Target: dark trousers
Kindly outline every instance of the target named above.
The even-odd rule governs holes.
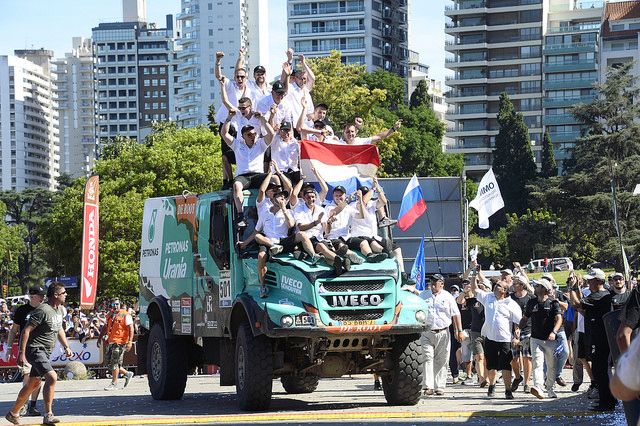
[[[609,376],[610,370],[609,361],[610,349],[607,341],[599,339],[593,342],[592,353],[592,368],[595,381],[598,387],[599,397],[599,402],[600,406],[612,407],[616,405],[616,400],[613,396],[609,388]]]
[[[453,378],[458,377],[459,373],[459,366],[457,360],[456,354],[457,350],[462,346],[456,339],[454,334],[450,329],[449,331],[450,335],[450,339],[451,345],[449,361],[449,368]]]

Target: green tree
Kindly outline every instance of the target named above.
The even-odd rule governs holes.
[[[359,83],[370,90],[377,89],[381,89],[385,91],[386,95],[385,99],[381,101],[378,106],[394,109],[398,108],[399,105],[403,105],[405,100],[406,84],[404,80],[396,74],[381,70],[377,70],[371,73],[362,73],[360,82]]]
[[[432,99],[428,92],[428,88],[426,80],[421,80],[411,94],[409,103],[411,108],[415,108],[420,106],[424,106],[432,108]]]
[[[26,227],[23,225],[9,225],[4,221],[0,221],[0,285],[4,284],[8,284],[9,288],[20,288],[19,293],[24,295],[27,289],[20,287],[19,276],[20,269],[19,256],[26,252],[26,245],[24,239],[26,235]],[[7,209],[4,203],[0,201],[0,216],[4,218],[7,214]]]
[[[557,166],[555,158],[553,145],[549,133],[546,129],[543,137],[542,158],[542,164],[540,174],[541,177],[546,178],[558,175],[557,174]]]
[[[517,113],[507,94],[503,92],[500,96],[499,109],[497,117],[500,131],[496,137],[493,164],[493,169],[505,203],[505,211],[521,214],[526,210],[528,193],[527,195],[526,184],[534,179],[536,175],[536,168],[531,147],[529,133],[521,113]]]
[[[137,295],[141,224],[145,198],[181,194],[185,190],[195,193],[209,192],[218,189],[221,183],[220,141],[206,128],[177,129],[174,124],[159,123],[144,144],[122,138],[115,139],[103,150],[104,154],[95,164],[94,172],[100,176],[100,220],[99,297]],[[44,226],[47,231],[46,236],[47,258],[55,275],[79,275],[82,227],[83,193],[86,179],[78,179],[55,199],[53,210]]]

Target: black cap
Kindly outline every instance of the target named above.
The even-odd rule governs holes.
[[[272,87],[272,91],[280,94],[284,94],[286,93],[286,89],[283,84],[279,81],[277,81],[273,83]]]
[[[288,121],[283,121],[280,126],[280,130],[288,130],[292,129],[292,123]]]
[[[348,193],[347,192],[344,186],[340,185],[337,186],[333,188],[333,192],[337,191],[336,190],[340,191],[344,194]]]
[[[433,282],[440,281],[440,280],[444,282],[444,278],[441,274],[437,273],[431,277],[431,281]]]
[[[260,65],[259,65],[255,67],[253,71],[255,73],[266,73],[266,70],[264,66]]]
[[[29,288],[29,292],[28,290],[29,295],[38,295],[45,296],[47,293],[46,289],[44,287],[37,285]]]
[[[305,183],[302,188],[302,193],[305,194],[309,192],[316,192],[316,190],[313,184],[309,183]]]
[[[315,120],[313,124],[314,128],[322,129],[326,128],[326,124],[324,121],[320,120]]]
[[[286,198],[290,197],[289,196],[289,192],[285,190],[281,190],[273,194],[274,198],[279,196],[282,195]]]
[[[281,189],[281,186],[277,184],[273,183],[269,183],[269,184],[266,189],[267,191],[270,190],[276,190]]]
[[[241,130],[241,134],[243,135],[247,132],[255,129],[256,128],[252,125],[244,125]]]
[[[371,189],[367,186],[362,186],[358,188],[362,193],[363,195],[369,192],[370,190]]]

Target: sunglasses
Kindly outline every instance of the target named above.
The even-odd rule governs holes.
[[[244,75],[238,75],[234,78],[239,79],[244,79],[247,77]]]
[[[249,106],[239,106],[238,109],[243,111],[248,109],[251,107]]]
[[[55,294],[57,296],[63,295],[67,293],[68,292],[65,291]]]

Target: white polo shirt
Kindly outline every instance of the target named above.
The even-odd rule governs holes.
[[[264,138],[257,138],[256,141],[252,147],[247,146],[247,145],[242,138],[235,138],[232,144],[231,148],[235,154],[236,160],[236,169],[235,176],[236,176],[248,173],[264,173],[264,154],[268,146]]]
[[[340,139],[338,143],[340,144],[347,145],[370,145],[373,143],[371,137],[365,138],[356,137],[355,139],[354,137],[354,141],[352,144],[348,144],[344,139]]]
[[[281,139],[280,135],[276,135],[273,139],[271,145],[271,157],[279,169],[284,172],[290,170],[295,171],[299,171],[300,146],[299,142],[292,137],[287,143]]]
[[[294,118],[288,103],[283,98],[279,104],[274,101],[271,93],[268,93],[267,95],[259,99],[255,110],[263,114],[268,121],[270,118],[270,109],[272,105],[276,104],[275,117],[273,121],[274,125],[278,125],[284,121],[289,121],[294,124],[297,123],[298,117]]]
[[[321,213],[324,213],[324,209],[317,203],[315,204],[313,209],[309,208],[304,202],[298,201],[293,212],[297,224],[302,225],[307,225],[318,219]],[[321,241],[324,239],[323,235],[324,225],[327,219],[327,214],[324,214],[319,224],[303,232],[310,238],[315,237]]]
[[[437,330],[447,328],[452,324],[452,316],[460,316],[460,312],[454,297],[447,291],[443,289],[438,294],[434,294],[431,290],[424,290],[419,294],[422,299],[424,299],[428,307],[427,312],[427,323],[432,329]]]
[[[350,236],[350,226],[353,207],[348,204],[342,211],[335,216],[336,220],[331,225],[331,230],[326,236],[326,238],[331,240],[341,238],[346,241]],[[330,204],[325,207],[325,216],[327,220],[333,210],[338,207],[334,204]]]
[[[485,320],[481,332],[482,335],[491,340],[497,342],[511,342],[512,338],[512,331],[511,323],[518,324],[522,316],[522,312],[520,307],[512,298],[508,296],[501,300],[497,300],[493,292],[476,289],[476,299],[484,306],[485,312]]]
[[[291,84],[290,83],[288,93],[282,101],[287,103],[287,106],[290,110],[294,119],[296,123],[302,112],[302,108],[301,101],[303,94],[306,98],[306,110],[305,114],[309,114],[313,113],[314,109],[314,105],[312,99],[308,90],[304,90],[301,88],[295,82]]]
[[[240,98],[245,97],[250,98],[253,106],[257,104],[256,95],[247,83],[243,89],[239,88],[236,82],[231,79],[227,79],[224,88],[226,92],[229,103],[233,106],[237,106]],[[227,108],[222,103],[216,112],[216,122],[224,122],[229,112]]]
[[[378,235],[376,211],[377,200],[370,200],[366,205],[364,209],[364,218],[360,218],[360,210],[358,206],[358,202],[356,201],[353,206],[351,221],[351,235],[355,237],[360,237],[364,236],[369,237],[374,237]]]
[[[283,238],[287,237],[289,228],[287,224],[285,216],[282,210],[278,210],[278,212],[274,214],[269,211],[261,210],[263,214],[259,214],[258,221],[256,225],[255,230],[259,232],[263,232],[266,237],[273,243],[278,243]]]

